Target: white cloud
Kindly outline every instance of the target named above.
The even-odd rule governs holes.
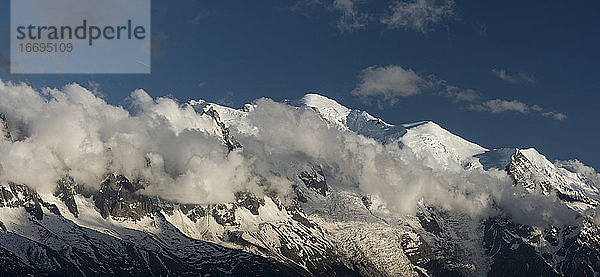
[[[510,100],[512,101],[497,99],[489,100],[477,105],[472,105],[469,107],[471,110],[475,110],[485,112],[489,112],[495,114],[506,112],[515,112],[523,114],[526,114],[532,111],[542,116],[561,121],[568,118],[566,114],[559,112],[554,111],[550,112],[544,112],[544,109],[538,105],[534,105],[530,106],[524,103],[517,100]]]
[[[351,93],[362,98],[376,97],[381,106],[381,100],[389,101],[391,104],[395,104],[399,98],[411,96],[425,92],[430,92],[436,95],[441,95],[451,98],[455,102],[471,102],[467,109],[496,114],[507,112],[514,112],[522,114],[527,114],[531,112],[538,115],[560,121],[565,120],[569,117],[564,113],[556,111],[546,111],[538,105],[529,105],[517,100],[509,100],[495,99],[482,101],[482,96],[477,90],[459,88],[442,79],[440,79],[433,75],[423,78],[410,69],[405,69],[398,65],[383,66],[371,66],[361,71],[357,87]]]
[[[450,84],[446,80],[440,79],[433,75],[422,77],[410,69],[404,69],[402,66],[396,65],[383,66],[385,67],[376,66],[372,66],[362,70],[359,76],[359,83],[352,93],[361,97],[380,97],[386,100],[390,100],[393,105],[400,97],[405,97],[415,95],[424,92],[431,92],[436,95],[442,95],[451,98],[456,102],[478,102],[481,98],[480,93],[472,89],[465,89],[459,88]]]
[[[515,100],[510,101],[498,99],[492,99],[494,100],[489,100],[482,103],[478,105],[471,106],[472,109],[480,111],[484,111],[492,113],[500,113],[510,111],[512,111],[524,114],[530,111],[530,107],[529,106],[519,101]]]
[[[89,80],[87,83],[87,89],[90,90],[91,93],[97,97],[103,99],[105,98],[105,96],[102,91],[99,83],[92,80]]]
[[[434,90],[439,91],[439,94],[453,99],[457,102],[473,102],[480,101],[481,97],[480,93],[475,90],[471,89],[462,89],[450,84],[445,80],[441,80],[434,76],[428,76],[428,87]]]
[[[586,184],[588,184],[591,188],[595,189],[600,188],[600,173],[596,172],[594,168],[587,166],[581,162],[577,160],[572,160],[562,161],[558,160],[554,162],[555,165],[563,170],[567,170],[571,172],[576,173],[585,180]],[[596,208],[590,216],[595,223],[600,226],[600,207],[596,207]]]
[[[596,172],[594,168],[587,166],[581,162],[577,160],[572,160],[562,161],[558,160],[553,163],[558,167],[564,168],[572,172],[577,173],[583,176],[595,186],[600,188],[600,173]]]
[[[507,70],[499,69],[492,69],[493,74],[500,79],[508,83],[513,84],[522,84],[529,85],[537,83],[535,79],[532,75],[521,72],[520,72],[516,74],[511,74],[506,71]]]
[[[397,1],[390,6],[387,15],[380,19],[380,22],[393,29],[406,29],[418,31],[424,33],[428,31],[435,25],[446,19],[454,17],[455,2],[451,0],[411,0],[409,1],[403,0],[401,1]]]
[[[76,84],[68,85],[61,90],[45,88],[41,94],[26,85],[0,82],[0,112],[6,115],[11,132],[17,140],[16,142],[0,141],[0,183],[9,181],[28,184],[41,191],[51,191],[59,178],[69,173],[77,182],[96,188],[106,173],[115,172],[134,178],[140,178],[153,182],[145,193],[161,195],[168,199],[177,199],[184,202],[202,203],[231,201],[235,190],[253,186],[245,159],[238,153],[228,153],[219,138],[206,133],[214,126],[214,121],[197,113],[189,106],[181,106],[172,99],[164,98],[153,99],[145,92],[139,89],[131,94],[131,102],[140,111],[134,115],[120,107],[111,106],[86,89]],[[146,159],[150,159],[153,167],[146,167]]]
[[[355,95],[363,97],[382,96],[387,100],[396,101],[398,97],[404,97],[419,94],[426,83],[420,76],[410,69],[405,69],[400,66],[395,65],[385,66],[386,67],[372,66],[362,70],[359,79],[359,85],[351,92]]]
[[[565,120],[569,117],[565,114],[560,112],[556,112],[552,111],[553,112],[545,112],[541,113],[542,116],[551,118],[556,120],[563,121],[561,120]]]
[[[447,89],[446,93],[450,96],[454,98],[458,101],[462,101],[473,102],[478,100],[482,97],[480,95],[477,91],[470,89],[463,89],[465,90],[460,90],[454,91],[450,90],[449,92]]]

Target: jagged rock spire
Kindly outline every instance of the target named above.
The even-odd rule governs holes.
[[[235,149],[240,148],[243,146],[238,142],[236,141],[234,137],[230,134],[230,130],[229,129],[220,119],[220,117],[217,111],[211,106],[206,113],[207,114],[211,116],[215,121],[221,130],[224,142],[228,148],[230,152],[234,150]]]
[[[0,113],[0,139],[5,139],[11,141],[12,141],[12,136],[9,130],[9,128],[8,123],[4,114]]]

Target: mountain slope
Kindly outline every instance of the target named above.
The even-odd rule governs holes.
[[[0,234],[0,261],[4,275],[43,274],[74,275],[251,275],[430,276],[535,275],[596,276],[600,270],[600,230],[597,225],[600,179],[593,170],[573,162],[552,163],[534,149],[488,149],[468,141],[429,121],[394,125],[360,111],[344,107],[333,100],[314,94],[306,95],[297,106],[261,99],[238,110],[198,100],[180,104],[168,99],[153,99],[139,90],[132,96],[140,114],[130,114],[100,101],[75,87],[64,94],[80,93],[89,98],[86,111],[67,97],[40,103],[40,113],[52,119],[55,104],[86,120],[37,122],[22,110],[0,104],[0,120]],[[19,165],[30,163],[41,177],[57,178],[48,186],[20,181],[28,171]],[[70,136],[68,145],[61,144],[61,132],[50,132],[43,124],[55,126]],[[90,172],[103,174],[94,179],[74,161],[89,161]],[[30,148],[39,158],[24,160]],[[5,86],[0,86],[0,98],[12,95],[4,94]],[[46,174],[56,170],[61,175]],[[100,170],[91,162],[98,161]]]

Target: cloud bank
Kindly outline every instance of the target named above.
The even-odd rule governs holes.
[[[166,98],[152,99],[142,89],[131,93],[131,103],[139,111],[134,115],[120,107],[111,106],[86,89],[76,84],[68,85],[61,90],[45,88],[40,94],[27,85],[0,82],[0,112],[6,116],[14,142],[4,141],[0,144],[0,182],[14,182],[28,184],[42,191],[51,191],[59,178],[67,174],[86,186],[97,187],[108,172],[113,172],[151,181],[154,185],[148,188],[148,193],[162,195],[166,198],[190,202],[224,201],[233,199],[232,189],[241,189],[240,185],[245,182],[252,183],[243,160],[237,152],[228,154],[219,139],[207,132],[215,124],[207,118],[202,117],[190,107],[181,107],[174,100]],[[227,184],[231,189],[221,189],[221,184]]]
[[[435,154],[426,151],[417,155],[408,147],[402,147],[397,143],[382,144],[370,138],[330,125],[313,109],[306,107],[295,107],[265,99],[256,100],[248,113],[220,107],[223,118],[232,117],[227,123],[232,133],[243,147],[229,151],[221,137],[222,133],[212,116],[202,112],[209,104],[204,102],[181,104],[170,98],[152,98],[144,90],[136,90],[130,94],[131,110],[109,104],[78,84],[67,85],[62,89],[43,89],[39,92],[26,85],[0,82],[0,113],[5,115],[11,137],[0,137],[0,183],[13,182],[27,184],[41,191],[50,192],[56,187],[56,181],[67,174],[73,177],[77,182],[96,189],[107,173],[117,173],[146,184],[141,193],[184,203],[220,203],[233,201],[235,192],[248,191],[258,195],[275,195],[284,200],[294,196],[292,186],[298,180],[296,175],[308,166],[317,165],[323,168],[330,184],[350,190],[357,189],[366,194],[376,195],[383,199],[391,211],[402,215],[415,213],[417,204],[420,200],[443,209],[465,213],[475,218],[485,217],[496,213],[495,206],[505,207],[517,220],[535,216],[543,224],[573,217],[552,197],[536,195],[524,196],[512,186],[512,181],[502,170],[463,170],[463,164],[435,164]],[[510,210],[514,205],[521,205],[522,209]]]

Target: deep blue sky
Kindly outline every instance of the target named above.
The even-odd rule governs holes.
[[[391,123],[400,123],[428,119],[461,136],[485,147],[534,147],[551,159],[576,159],[600,169],[600,127],[600,67],[600,1],[456,1],[451,13],[435,21],[425,30],[410,28],[393,28],[378,21],[390,13],[390,6],[401,0],[379,1],[375,4],[362,1],[356,3],[354,11],[365,15],[363,27],[343,32],[336,24],[342,14],[330,0],[306,0],[300,3],[294,0],[246,1],[182,1],[153,0],[152,31],[154,39],[151,75],[8,75],[9,1],[0,2],[0,79],[25,81],[35,87],[49,86],[60,87],[73,81],[86,85],[90,81],[97,82],[106,100],[112,104],[125,105],[125,99],[132,90],[141,87],[155,97],[169,95],[182,101],[204,99],[238,107],[258,97],[268,97],[278,100],[299,98],[310,91],[323,94],[347,106],[362,109]],[[477,103],[460,102],[438,94],[440,88],[425,89],[419,94],[402,97],[393,105],[382,98],[372,97],[366,100],[351,94],[359,82],[361,71],[370,66],[397,66],[414,72],[425,79],[430,75],[462,90],[473,89],[482,97]],[[468,108],[493,99],[522,102],[529,106],[538,105],[546,112],[553,111],[567,114],[566,120],[555,120],[531,109],[527,114],[511,111],[495,113]],[[492,69],[504,70],[511,76],[527,76],[536,81],[511,83],[501,80]]]

